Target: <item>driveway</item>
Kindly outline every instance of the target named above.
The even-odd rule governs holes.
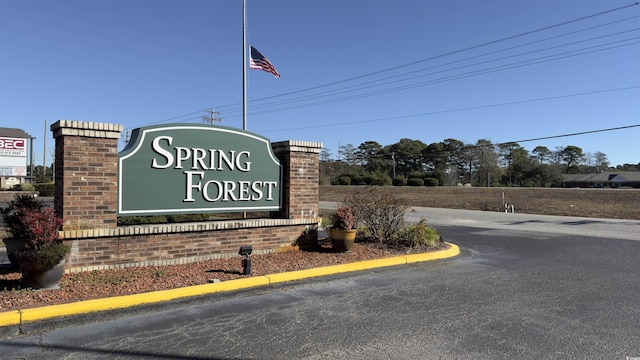
[[[436,227],[447,226],[458,226],[531,232],[571,235],[579,235],[640,241],[640,220],[629,220],[607,219],[526,214],[465,210],[421,207],[412,207],[407,212],[406,220],[410,222],[416,222],[423,218],[427,219],[428,223]],[[321,209],[336,209],[336,203],[323,201],[319,203]]]

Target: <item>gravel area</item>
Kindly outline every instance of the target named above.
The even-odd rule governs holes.
[[[68,274],[60,281],[60,289],[35,291],[20,288],[20,274],[15,272],[0,274],[0,311],[26,308],[84,300],[168,289],[208,283],[211,279],[228,280],[242,278],[242,265],[239,257],[187,264],[167,266],[135,267],[119,270],[107,270]],[[333,252],[330,243],[323,242],[313,251],[298,250],[294,249],[266,255],[252,255],[252,276],[257,276],[375,259],[386,258],[406,254],[404,250],[384,248],[375,243],[356,243],[351,251],[342,253]],[[430,251],[424,248],[421,252]],[[412,253],[418,252],[414,249]]]

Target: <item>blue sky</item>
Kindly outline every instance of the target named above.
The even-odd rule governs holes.
[[[418,0],[247,1],[247,39],[280,71],[281,79],[259,70],[247,70],[248,100],[247,129],[276,141],[297,140],[321,142],[336,156],[339,146],[372,140],[388,146],[405,137],[431,143],[453,138],[470,144],[485,138],[497,143],[630,126],[626,129],[519,143],[526,148],[578,146],[585,152],[605,152],[612,165],[640,162],[640,6],[629,0],[446,1]],[[242,129],[242,0],[181,0],[0,0],[0,126],[21,128],[36,137],[35,163],[42,164],[44,123],[65,119],[122,124],[127,129],[156,124],[178,122],[202,123],[203,109],[214,108],[223,125]],[[47,130],[47,163],[53,155],[53,140]]]

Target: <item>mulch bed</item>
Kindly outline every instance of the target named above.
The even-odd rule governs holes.
[[[176,288],[209,283],[215,279],[222,281],[243,278],[241,258],[235,257],[188,264],[161,266],[135,267],[115,270],[105,270],[68,274],[60,281],[60,289],[37,291],[22,288],[20,282],[20,274],[11,270],[6,266],[0,269],[0,311],[27,308],[85,300]],[[354,244],[353,248],[347,252],[334,252],[329,241],[321,241],[318,246],[311,249],[302,249],[293,248],[287,251],[261,255],[252,255],[252,276],[258,276],[284,272],[314,268],[403,255],[407,253],[407,249],[389,248],[378,243],[364,242]],[[410,253],[433,251],[433,249],[414,249]]]

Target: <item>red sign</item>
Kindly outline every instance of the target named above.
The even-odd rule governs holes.
[[[26,148],[26,143],[24,139],[2,138],[0,138],[0,149],[11,150],[25,150]]]
[[[9,157],[13,158],[18,157],[26,159],[27,153],[27,145],[25,139],[19,138],[0,137],[0,157]],[[4,161],[0,161],[0,165],[7,165]]]

